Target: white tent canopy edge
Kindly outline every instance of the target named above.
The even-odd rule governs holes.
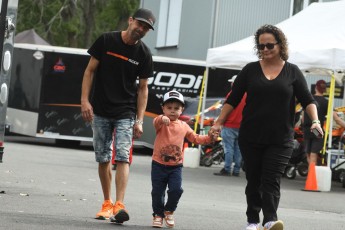
[[[289,62],[297,64],[302,71],[319,72],[323,73],[327,70],[345,71],[345,20],[343,20],[343,15],[345,11],[345,0],[340,1],[321,3],[314,3],[301,12],[286,20],[276,25],[282,30],[288,39],[289,49]],[[206,67],[217,67],[235,69],[242,69],[246,63],[258,60],[254,50],[254,37],[250,36],[242,40],[224,46],[208,49],[206,63]]]

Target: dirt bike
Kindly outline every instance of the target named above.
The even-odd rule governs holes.
[[[221,138],[218,138],[218,139],[214,144],[202,146],[201,149],[200,165],[208,167],[212,166],[214,164],[220,164],[225,161],[224,154],[224,150],[222,145]]]
[[[289,179],[293,179],[297,176],[297,171],[300,176],[306,177],[308,173],[308,164],[304,146],[303,143],[303,134],[300,128],[295,128],[295,132],[294,147],[292,155],[286,168],[283,176]]]

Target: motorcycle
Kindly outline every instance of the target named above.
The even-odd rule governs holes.
[[[222,144],[222,138],[218,137],[216,141],[212,144],[206,145],[201,146],[200,165],[202,166],[209,167],[215,164],[219,165],[225,161],[225,157],[224,150]],[[196,117],[191,117],[187,115],[181,115],[179,119],[184,121],[193,128],[194,128],[195,123],[196,121]],[[212,126],[214,122],[214,118],[212,117],[206,117],[204,120],[203,126],[206,127],[210,127]],[[199,123],[197,126],[197,132],[199,132]]]
[[[209,167],[213,165],[214,164],[221,164],[225,159],[224,151],[221,140],[220,136],[214,144],[202,146],[201,149],[200,165],[203,166]]]
[[[303,143],[303,133],[300,128],[295,128],[295,135],[293,152],[288,164],[286,168],[283,176],[289,179],[293,179],[297,176],[297,171],[300,176],[306,177],[308,173],[308,167],[309,167],[305,150]]]

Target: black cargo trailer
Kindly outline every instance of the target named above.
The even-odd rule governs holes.
[[[7,117],[7,121],[10,127],[10,132],[37,137],[78,142],[92,140],[92,131],[89,123],[84,122],[81,116],[80,107],[81,86],[83,74],[90,57],[85,49],[80,49],[40,45],[24,44],[17,43],[14,47],[14,59],[13,63]],[[149,98],[144,120],[144,135],[133,144],[147,147],[153,147],[155,135],[151,120],[161,112],[160,102],[165,92],[173,89],[182,92],[186,99],[186,111],[191,115],[196,114],[205,66],[205,62],[201,61],[169,58],[154,56],[154,77],[149,79]],[[224,98],[229,89],[230,85],[227,81],[239,71],[216,69],[211,71],[208,90],[206,107],[210,106],[218,100]]]
[[[8,97],[9,85],[11,77],[11,73],[13,56],[13,44],[18,4],[18,0],[2,0],[0,4],[0,52],[1,56],[0,83],[0,164],[3,160],[4,144],[4,138],[6,123],[6,116],[8,101]]]

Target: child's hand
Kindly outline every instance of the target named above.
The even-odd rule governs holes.
[[[162,116],[162,123],[167,126],[169,126],[170,122],[170,119],[166,116]]]
[[[219,132],[217,132],[217,133],[213,135],[213,140],[214,142],[218,141],[219,135],[220,137]]]

